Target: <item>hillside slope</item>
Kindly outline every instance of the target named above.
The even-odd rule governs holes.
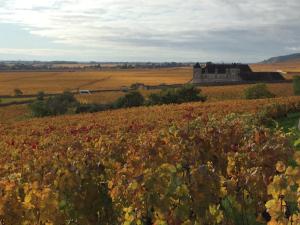
[[[209,103],[191,103],[126,109],[90,114],[65,116],[30,120],[7,125],[0,124],[0,218],[3,224],[44,224],[55,225],[70,224],[69,221],[77,221],[71,224],[89,225],[100,224],[106,225],[133,224],[149,225],[206,224],[228,224],[241,225],[246,217],[253,225],[268,210],[273,210],[278,204],[272,205],[277,193],[277,182],[285,184],[278,174],[284,172],[287,164],[293,153],[289,140],[282,131],[274,132],[260,125],[254,116],[237,116],[230,113],[252,113],[261,115],[263,110],[267,118],[274,118],[292,111],[300,111],[300,97],[283,98],[248,101],[244,100]],[[299,167],[287,170],[293,175],[298,178]],[[241,216],[232,215],[232,204]],[[297,196],[288,185],[289,196]],[[275,184],[274,197],[270,198],[270,192]],[[297,205],[297,197],[294,197],[293,205]],[[295,224],[299,224],[300,220],[295,220]],[[299,156],[295,161],[300,162]]]
[[[273,57],[263,61],[263,62],[260,63],[265,64],[281,63],[296,62],[300,62],[300,53],[296,53],[294,54],[287,55],[281,56]]]
[[[6,130],[10,132],[14,129],[19,135],[24,135],[34,130],[44,131],[46,127],[55,127],[63,130],[57,130],[62,133],[64,129],[71,129],[75,127],[88,127],[94,124],[98,124],[110,131],[114,131],[126,128],[131,128],[132,125],[139,124],[144,127],[149,128],[148,126],[158,129],[169,125],[173,122],[180,123],[184,123],[190,119],[185,117],[190,114],[194,118],[201,116],[213,114],[223,116],[232,113],[256,113],[263,108],[277,104],[291,105],[293,107],[300,107],[300,97],[296,96],[292,96],[290,97],[284,97],[268,99],[252,100],[229,100],[213,102],[201,102],[165,105],[146,107],[140,107],[92,113],[69,115],[31,119],[27,119],[23,121],[14,121],[16,122],[6,124],[5,121],[0,120],[0,130]],[[22,108],[17,108],[13,107],[12,110],[25,110]],[[12,113],[10,109],[8,113]],[[0,136],[4,133],[0,132]],[[82,133],[89,133],[86,131]]]

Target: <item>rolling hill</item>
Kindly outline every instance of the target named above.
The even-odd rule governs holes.
[[[260,63],[266,64],[283,63],[297,62],[300,63],[300,53],[296,53],[294,54],[287,55],[281,56],[273,57],[269,59],[265,60],[262,62]]]

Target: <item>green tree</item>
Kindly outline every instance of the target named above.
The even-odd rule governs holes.
[[[37,100],[43,101],[45,97],[45,93],[43,91],[39,91],[37,94]]]
[[[41,100],[41,96],[38,96],[39,98],[29,106],[33,116],[37,117],[41,117],[53,115],[60,115],[65,114],[69,112],[75,112],[79,104],[78,102],[72,93],[68,92],[63,92],[65,93],[55,96],[51,97],[45,100]]]
[[[171,88],[162,90],[161,92],[156,94],[152,94],[149,96],[148,103],[150,105],[165,104],[180,103],[189,102],[202,101],[206,101],[206,96],[202,95],[201,90],[192,85],[189,84],[184,86],[180,88]]]
[[[29,106],[30,111],[31,109],[32,116],[37,117],[43,117],[48,116],[50,115],[50,111],[45,101],[37,100],[35,101],[31,104]]]
[[[206,101],[206,97],[201,94],[201,90],[196,88],[194,85],[189,84],[184,86],[183,87],[178,89],[177,91],[179,98],[179,102],[189,102],[202,101]]]
[[[293,78],[293,82],[294,94],[296,95],[300,95],[300,76],[296,76]]]
[[[14,96],[19,96],[23,95],[23,92],[19,89],[14,89]]]
[[[135,107],[140,106],[144,104],[145,100],[143,96],[140,92],[136,91],[133,91],[126,94],[126,95],[121,97],[114,103],[114,107],[117,108]]]
[[[266,85],[267,84],[262,83],[260,84],[256,84],[249,87],[245,90],[244,94],[246,99],[256,99],[271,98],[275,97],[275,95],[269,91]]]

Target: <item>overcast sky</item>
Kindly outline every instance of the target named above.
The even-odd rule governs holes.
[[[103,61],[176,61],[255,62],[274,56],[300,52],[300,0],[154,0],[0,0],[0,60],[34,60],[71,60],[88,61],[92,60]]]

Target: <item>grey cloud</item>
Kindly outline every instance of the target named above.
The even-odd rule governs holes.
[[[0,21],[18,24],[29,30],[32,34],[50,38],[56,43],[63,43],[78,48],[96,49],[110,55],[103,55],[103,57],[113,57],[115,53],[100,50],[109,48],[120,49],[142,49],[135,54],[137,59],[144,56],[140,55],[149,49],[152,55],[149,55],[149,60],[157,58],[163,52],[173,59],[173,54],[187,52],[186,59],[197,56],[201,60],[212,55],[221,58],[223,54],[227,58],[240,56],[244,60],[255,59],[259,60],[268,56],[287,53],[300,46],[300,23],[300,0],[189,0],[185,1],[175,0],[168,0],[164,1],[156,0],[149,1],[143,0],[67,0],[62,1],[48,0],[50,4],[42,4],[34,3],[28,8],[16,7],[21,0],[2,0],[4,6],[0,10]]]

